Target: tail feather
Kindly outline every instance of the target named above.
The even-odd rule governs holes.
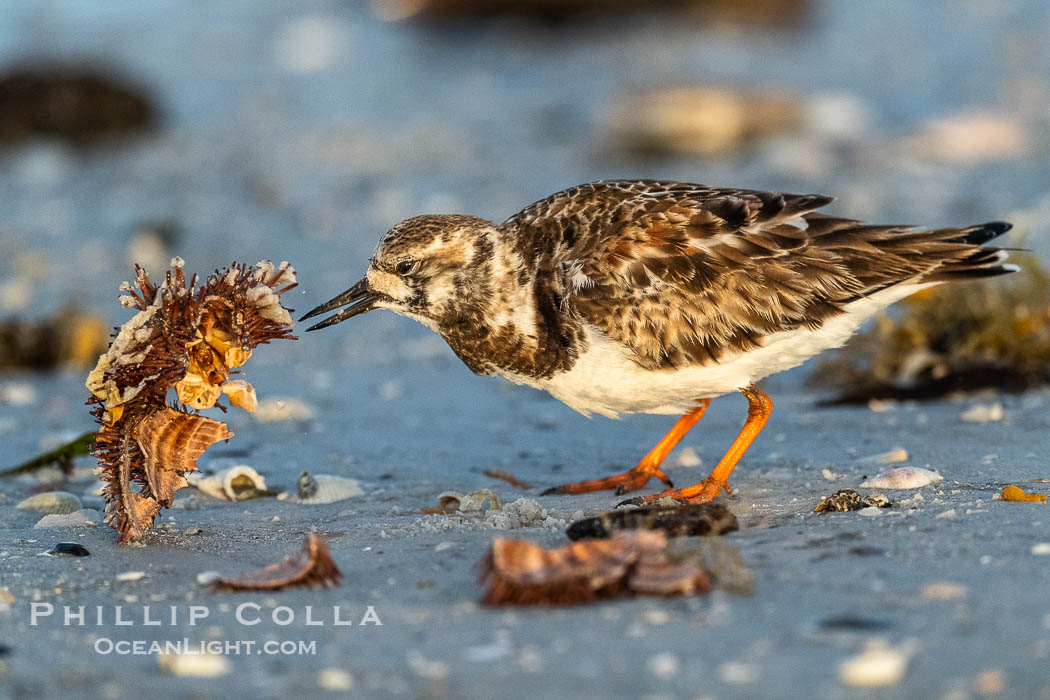
[[[1005,263],[1008,255],[1007,250],[996,247],[979,247],[1010,230],[1013,225],[1007,222],[995,221],[957,230],[957,234],[945,240],[975,246],[972,252],[958,259],[948,261],[934,270],[921,277],[921,282],[943,282],[990,277],[1006,274],[1017,271],[1017,266]]]

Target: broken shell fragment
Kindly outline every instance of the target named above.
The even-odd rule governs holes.
[[[550,550],[526,541],[496,538],[480,564],[480,582],[487,587],[481,603],[488,605],[557,604],[574,604],[627,595],[689,595],[709,592],[710,583],[701,567],[694,562],[672,560],[666,552],[667,538],[662,532],[635,531],[617,533],[611,538],[576,542],[560,549]]]
[[[18,503],[16,508],[20,510],[30,510],[50,514],[68,514],[82,509],[81,500],[74,494],[62,491],[50,491],[31,496]]]
[[[222,590],[266,591],[271,590],[279,590],[291,587],[324,587],[337,586],[341,581],[341,573],[331,558],[328,548],[321,537],[312,533],[306,536],[301,552],[295,557],[286,557],[282,562],[269,565],[261,569],[251,570],[234,577],[215,576],[213,572],[204,572],[197,578],[200,583]]]
[[[739,526],[736,516],[722,503],[705,503],[674,506],[657,506],[633,509],[618,509],[571,523],[565,532],[571,541],[586,538],[606,538],[619,531],[630,530],[656,530],[664,532],[667,537],[696,536],[715,536],[739,530]]]
[[[236,407],[249,412],[255,412],[258,406],[258,400],[254,389],[246,380],[232,380],[223,384],[221,388],[222,392],[226,395],[232,406]]]
[[[238,501],[267,496],[274,495],[274,492],[268,489],[264,478],[248,465],[235,465],[210,476],[191,475],[187,476],[187,481],[194,487],[210,496],[227,501]]]
[[[457,492],[447,491],[440,494],[438,498],[438,506],[434,508],[422,508],[421,512],[425,514],[450,514],[458,512],[481,512],[484,508],[485,503],[488,502],[490,510],[501,510],[501,504],[497,495],[489,489],[482,489],[465,495]]]
[[[859,484],[859,488],[903,489],[910,489],[921,488],[928,485],[934,485],[941,482],[944,478],[938,472],[918,467],[899,467],[891,470],[885,474],[880,474]]]
[[[297,503],[311,505],[332,503],[363,495],[363,491],[356,480],[340,476],[323,474],[311,475],[307,472],[302,472],[297,481],[297,492],[292,500]]]
[[[1024,491],[1019,487],[1015,485],[1010,485],[1003,488],[1001,494],[1002,500],[1006,501],[1023,502],[1047,502],[1048,498],[1046,494],[1032,493],[1028,493]]]
[[[852,489],[841,489],[835,493],[824,498],[814,509],[814,513],[831,512],[846,512],[860,510],[867,508],[890,508],[893,504],[883,494],[874,494],[863,497]]]

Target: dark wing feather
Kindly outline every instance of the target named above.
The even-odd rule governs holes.
[[[655,181],[593,183],[566,190],[534,204],[503,224],[523,248],[550,253],[540,265],[561,276],[555,290],[561,304],[634,351],[637,361],[645,367],[676,367],[717,362],[725,357],[761,344],[765,335],[801,327],[816,329],[857,299],[902,282],[935,282],[1005,273],[1000,250],[978,246],[1009,228],[1006,224],[918,231],[906,226],[874,226],[814,212],[832,201],[831,197],[710,188],[695,184]]]

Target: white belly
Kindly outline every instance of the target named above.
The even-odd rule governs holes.
[[[848,305],[845,313],[829,320],[818,330],[799,329],[778,333],[767,337],[762,347],[726,358],[720,363],[699,367],[647,371],[632,361],[628,350],[593,327],[587,327],[588,349],[577,361],[571,370],[547,379],[536,379],[508,373],[499,373],[511,381],[544,390],[570,407],[586,415],[595,413],[614,418],[620,413],[682,414],[694,407],[696,399],[712,397],[736,391],[769,375],[797,366],[825,349],[842,346],[865,319],[894,302],[932,284],[892,288]]]

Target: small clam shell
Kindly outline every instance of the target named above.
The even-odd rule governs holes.
[[[322,504],[336,502],[363,495],[363,491],[356,480],[344,477],[323,474],[313,475],[303,471],[297,482],[297,493],[292,500],[301,504]]]
[[[35,511],[50,514],[68,514],[79,510],[83,507],[80,500],[76,495],[62,491],[51,491],[30,496],[16,505],[17,509]]]
[[[93,509],[81,509],[71,513],[61,514],[55,514],[53,513],[45,515],[34,525],[34,528],[64,528],[93,526],[98,525],[101,521],[99,512]]]
[[[483,510],[485,502],[488,501],[490,510],[500,510],[501,506],[498,496],[489,489],[482,489],[465,495],[454,491],[447,491],[439,494],[437,508],[424,508],[420,511],[426,514],[449,514],[457,512],[479,512]]]
[[[216,498],[229,501],[237,501],[271,495],[266,485],[264,478],[248,465],[235,465],[210,476],[194,478],[192,474],[187,476],[188,481],[197,489]]]

